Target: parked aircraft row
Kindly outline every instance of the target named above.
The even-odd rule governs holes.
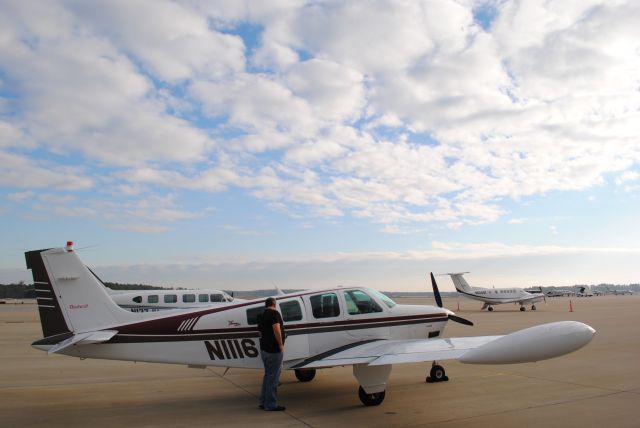
[[[463,274],[468,272],[448,274],[451,278],[458,293],[475,300],[483,302],[482,310],[486,309],[493,312],[493,305],[510,303],[519,304],[521,312],[526,310],[525,305],[531,305],[531,310],[537,310],[535,303],[542,301],[546,298],[541,292],[536,293],[528,292],[519,288],[510,288],[506,289],[500,288],[491,288],[471,287],[464,278]]]
[[[358,397],[367,406],[378,405],[384,400],[392,364],[432,361],[428,382],[448,381],[440,361],[454,359],[471,364],[507,364],[539,361],[560,356],[579,349],[591,341],[596,331],[588,325],[575,321],[565,321],[539,325],[501,336],[442,337],[448,320],[468,325],[473,323],[444,308],[433,273],[431,279],[436,305],[401,305],[376,290],[363,287],[348,287],[283,294],[276,297],[284,322],[287,335],[283,367],[294,372],[302,382],[313,380],[317,369],[351,365],[359,386]],[[37,349],[76,357],[180,364],[202,368],[209,366],[262,369],[256,323],[264,308],[264,298],[219,304],[201,308],[156,312],[129,312],[115,303],[97,278],[81,261],[71,246],[25,252],[27,268],[32,270],[40,319],[44,337],[31,345]]]

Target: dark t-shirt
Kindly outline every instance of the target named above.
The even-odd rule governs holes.
[[[280,352],[273,328],[273,324],[279,323],[284,344],[284,338],[285,332],[282,318],[279,311],[267,308],[261,316],[258,322],[258,328],[260,332],[260,348],[267,352],[274,353],[278,353]]]

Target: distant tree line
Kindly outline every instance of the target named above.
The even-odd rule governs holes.
[[[110,282],[104,282],[104,285],[111,289],[116,290],[144,290],[165,289],[162,287],[154,286],[143,284],[126,284]]]
[[[0,299],[5,299],[9,298],[18,299],[31,299],[36,297],[34,286],[33,284],[26,284],[22,281],[18,283],[6,284],[0,284]],[[105,282],[104,285],[114,290],[144,290],[163,289],[163,287],[152,286],[143,284],[124,284],[108,282]]]
[[[0,299],[12,298],[17,299],[24,299],[35,298],[35,290],[33,284],[26,284],[23,282],[18,283],[8,284],[0,284]]]

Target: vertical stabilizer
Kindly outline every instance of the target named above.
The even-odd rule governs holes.
[[[40,319],[44,337],[56,336],[70,333],[70,329],[63,314],[62,309],[45,268],[41,253],[46,250],[27,251],[25,254],[27,269],[31,269],[34,283]]]
[[[45,337],[68,332],[78,333],[109,328],[115,325],[136,321],[140,319],[138,315],[124,310],[115,304],[99,281],[81,261],[74,251],[59,248],[46,250],[33,251],[25,253],[28,268],[32,270],[38,301],[41,323]]]
[[[466,281],[463,276],[464,273],[449,273],[450,276],[453,282],[456,289],[460,292],[464,292],[468,293],[472,292],[472,290],[470,286]]]

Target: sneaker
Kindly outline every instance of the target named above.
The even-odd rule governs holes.
[[[267,411],[284,411],[286,408],[283,406],[277,406],[277,407],[269,409],[264,409]]]

